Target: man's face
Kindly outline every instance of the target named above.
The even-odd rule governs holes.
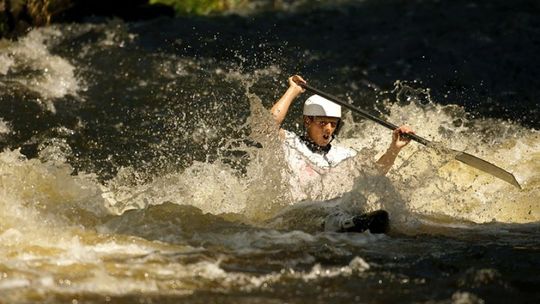
[[[307,132],[308,137],[315,143],[320,146],[325,146],[329,144],[332,139],[332,135],[335,131],[339,122],[339,118],[331,117],[320,117],[322,116],[309,117],[305,116],[304,121],[306,126]]]

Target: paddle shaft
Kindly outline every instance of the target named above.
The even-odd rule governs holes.
[[[473,155],[464,152],[452,150],[457,152],[455,159],[507,182],[521,189],[521,186],[513,174],[499,167]],[[300,81],[293,79],[296,83],[308,91],[316,94],[334,102],[375,122],[389,129],[394,130],[398,128],[398,126],[372,115],[361,109],[347,103],[332,95],[312,87]],[[404,136],[424,145],[427,145],[431,142],[415,134],[401,134]]]
[[[338,98],[337,97],[310,86],[306,84],[297,82],[298,85],[311,92],[323,97],[336,103],[371,120],[389,129],[394,130],[398,128],[398,126],[377,117]],[[419,136],[414,134],[402,134],[405,136],[415,141],[424,145],[429,145],[430,141]]]

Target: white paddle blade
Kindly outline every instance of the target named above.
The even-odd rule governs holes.
[[[475,168],[491,175],[509,183],[515,186],[520,189],[522,189],[521,185],[518,182],[513,174],[495,165],[477,157],[472,155],[465,152],[455,151],[459,153],[455,157],[455,159]]]

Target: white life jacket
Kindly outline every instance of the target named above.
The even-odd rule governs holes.
[[[295,134],[285,130],[284,153],[292,174],[289,178],[291,185],[291,193],[295,201],[308,199],[312,200],[317,199],[326,199],[324,196],[324,189],[323,176],[329,173],[343,161],[357,155],[355,150],[337,145],[332,145],[330,149],[327,153],[322,153],[312,152],[304,142]]]

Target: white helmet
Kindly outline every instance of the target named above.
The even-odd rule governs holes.
[[[304,104],[303,111],[303,115],[308,116],[323,116],[341,118],[341,106],[329,100],[318,95],[313,95],[307,99]]]

